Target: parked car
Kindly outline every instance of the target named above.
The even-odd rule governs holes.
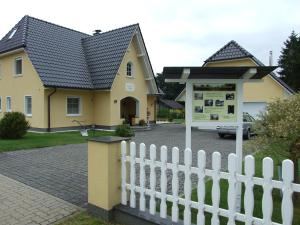
[[[253,131],[253,123],[255,120],[251,115],[247,113],[243,113],[243,138],[246,139],[250,139],[252,135],[256,134]],[[236,135],[236,127],[230,126],[221,126],[217,127],[219,137],[222,138],[223,138],[227,135]]]

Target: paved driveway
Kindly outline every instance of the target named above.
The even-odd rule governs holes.
[[[81,207],[85,207],[87,202],[87,144],[80,144],[78,145],[69,145],[29,150],[10,152],[0,154],[0,174],[1,174],[34,188]],[[151,131],[137,132],[136,136],[133,140],[138,144],[143,142],[148,146],[154,142],[157,146],[167,145],[170,151],[172,146],[178,146],[181,151],[181,161],[183,161],[183,152],[185,140],[185,129],[183,125],[169,124],[158,125]],[[223,167],[226,167],[226,160],[228,153],[235,151],[235,140],[231,139],[219,139],[216,133],[212,132],[193,130],[192,135],[193,163],[194,165],[196,162],[197,149],[204,149],[208,152],[207,164],[210,165],[212,151],[221,151],[223,160]],[[171,159],[171,152],[169,152],[169,159]]]

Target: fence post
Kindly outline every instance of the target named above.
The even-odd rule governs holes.
[[[109,221],[113,219],[112,210],[115,206],[121,203],[121,164],[120,160],[121,156],[121,142],[124,140],[129,140],[129,138],[114,137],[109,136],[105,137],[92,138],[88,142],[88,211],[104,220]]]

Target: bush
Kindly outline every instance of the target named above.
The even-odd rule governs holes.
[[[139,126],[146,126],[146,124],[145,120],[141,119],[139,122]]]
[[[157,114],[157,117],[160,118],[168,118],[169,116],[169,109],[163,108],[159,109],[159,110]]]
[[[27,131],[30,127],[29,123],[26,119],[24,114],[20,112],[7,112],[9,113],[5,113],[4,117],[0,120],[0,137],[4,139],[17,139],[23,137],[27,132]]]
[[[117,125],[116,131],[116,135],[122,137],[130,137],[134,136],[134,132],[128,124],[123,124],[118,126]]]

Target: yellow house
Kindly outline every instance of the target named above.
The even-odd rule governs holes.
[[[268,102],[270,102],[276,98],[284,98],[293,94],[295,92],[285,83],[272,72],[263,78],[262,82],[248,83],[244,83],[244,112],[248,112],[250,114],[255,117],[259,114],[259,112],[264,110]],[[231,41],[228,43],[204,62],[204,67],[214,67],[243,66],[264,66],[264,64],[242,47],[235,41]],[[176,98],[175,100],[181,102],[185,102],[185,88]]]
[[[106,32],[96,30],[94,34],[90,35],[57,25],[28,16],[24,16],[0,41],[0,119],[5,112],[16,111],[24,112],[31,125],[31,130],[42,131],[54,131],[75,129],[79,127],[78,122],[87,126],[94,125],[98,128],[110,129],[120,124],[125,120],[136,123],[142,120],[151,122],[156,120],[156,100],[158,92],[152,68],[139,25],[136,24]]]

